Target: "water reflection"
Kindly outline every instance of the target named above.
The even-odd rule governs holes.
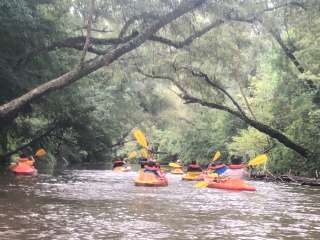
[[[6,240],[39,239],[169,239],[261,239],[320,239],[320,189],[302,186],[256,182],[252,183],[257,187],[258,192],[234,192],[212,189],[201,189],[192,187],[194,183],[180,181],[180,176],[169,175],[169,187],[156,188],[140,187],[135,187],[132,180],[136,173],[114,173],[110,171],[65,171],[62,175],[56,176],[40,175],[32,178],[5,176],[0,182],[0,239]]]

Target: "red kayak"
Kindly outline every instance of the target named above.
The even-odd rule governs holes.
[[[211,181],[209,182],[207,187],[210,188],[224,189],[228,190],[243,191],[256,191],[256,188],[253,186],[249,186],[246,182],[241,179],[224,179],[226,180]]]
[[[37,171],[34,166],[31,166],[27,163],[18,163],[17,165],[13,166],[10,167],[10,170],[16,174],[21,175],[36,175]]]

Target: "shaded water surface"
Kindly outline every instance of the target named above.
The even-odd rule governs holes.
[[[320,189],[294,185],[281,185],[272,183],[252,182],[257,188],[257,192],[233,192],[215,189],[204,189],[194,188],[192,182],[184,182],[180,180],[181,176],[168,175],[170,183],[169,187],[155,188],[135,187],[132,180],[136,173],[114,173],[110,171],[65,171],[62,175],[56,176],[41,175],[34,177],[22,177],[4,176],[0,177],[0,240],[58,239],[57,240],[93,239],[221,239],[320,239]]]

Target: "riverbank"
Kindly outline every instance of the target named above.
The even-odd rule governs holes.
[[[281,175],[277,175],[270,173],[259,173],[255,174],[251,174],[250,178],[253,180],[259,180],[269,182],[288,182],[297,183],[301,185],[315,186],[320,187],[320,179],[315,178],[311,178],[298,176],[294,176],[286,174]]]

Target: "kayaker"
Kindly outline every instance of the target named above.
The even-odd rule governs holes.
[[[124,162],[122,159],[117,159],[119,160],[115,160],[115,162],[113,164],[113,169],[117,167],[121,167],[124,166],[125,163]]]
[[[28,157],[26,154],[20,154],[18,160],[19,163],[24,163],[30,166],[33,166],[35,162],[34,158],[31,156]]]
[[[176,162],[176,164],[182,167],[182,161],[179,159],[177,159]]]
[[[228,168],[225,164],[224,165],[222,161],[219,160],[209,164],[208,167],[208,171],[212,173],[217,173],[215,174],[221,175],[225,173],[228,169]]]
[[[195,160],[192,160],[191,164],[189,166],[188,164],[187,172],[202,172],[202,168],[199,166]]]
[[[144,169],[145,165],[146,165],[148,160],[147,159],[143,157],[139,157],[138,160],[139,163],[141,167],[141,169]]]
[[[228,165],[228,169],[223,174],[223,176],[230,178],[233,178],[242,179],[248,176],[248,173],[245,168],[247,167],[243,164],[242,163],[242,157],[233,155],[232,157],[231,155],[231,164]]]
[[[148,160],[147,165],[145,165],[144,170],[145,173],[152,173],[159,177],[161,176],[159,172],[160,170],[161,169],[157,166],[155,161]]]

